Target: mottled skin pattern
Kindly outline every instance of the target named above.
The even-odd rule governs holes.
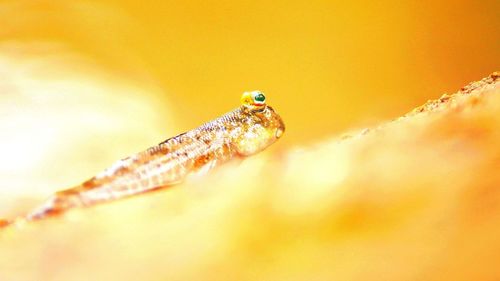
[[[211,169],[235,157],[252,155],[264,149],[276,141],[283,133],[285,128],[282,119],[271,107],[262,102],[253,105],[251,100],[245,100],[242,96],[242,106],[220,117],[197,128],[166,140],[159,144],[144,151],[118,161],[114,165],[76,187],[58,192],[36,211],[27,216],[27,220],[35,220],[60,213],[70,208],[91,205],[105,201],[114,200],[168,186],[181,182],[190,174]],[[245,93],[247,99],[250,95],[261,92]]]

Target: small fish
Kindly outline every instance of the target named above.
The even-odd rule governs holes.
[[[244,92],[241,98],[241,106],[230,112],[197,128],[166,140],[144,151],[118,161],[109,168],[75,187],[57,192],[43,205],[27,216],[26,220],[37,220],[50,216],[58,214],[75,207],[89,206],[101,202],[115,200],[173,185],[182,181],[191,174],[212,169],[236,157],[244,157],[252,155],[261,151],[273,143],[283,135],[285,128],[283,121],[273,108],[267,105],[265,96],[261,91]]]

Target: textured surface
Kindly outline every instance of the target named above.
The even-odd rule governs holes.
[[[197,181],[191,181],[179,188],[91,208],[72,211],[65,216],[0,231],[0,280],[246,280],[448,280],[459,281],[478,280],[493,281],[499,279],[500,241],[500,195],[498,187],[500,182],[500,89],[496,73],[474,87],[468,87],[454,95],[433,101],[405,116],[372,129],[350,134],[342,141],[337,137],[325,140],[308,147],[303,146],[273,154],[260,154],[237,165],[229,165]]]

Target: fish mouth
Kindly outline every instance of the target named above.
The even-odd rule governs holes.
[[[283,121],[279,115],[278,116],[278,121],[279,125],[276,130],[275,135],[275,136],[277,139],[281,138],[281,137],[285,131],[285,125]]]
[[[275,133],[275,137],[278,139],[282,137],[280,136],[282,136],[284,132],[284,128],[282,129],[283,128],[278,128]]]

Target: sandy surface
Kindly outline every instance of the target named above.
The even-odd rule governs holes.
[[[20,224],[0,231],[0,280],[16,281],[25,280],[459,280],[500,280],[500,234],[500,86],[497,73],[466,87],[454,95],[446,95],[419,108],[400,118],[371,129],[325,139],[313,145],[258,155],[243,162],[230,164],[202,179],[193,180],[172,189],[97,207],[72,211],[65,216],[32,224]]]

